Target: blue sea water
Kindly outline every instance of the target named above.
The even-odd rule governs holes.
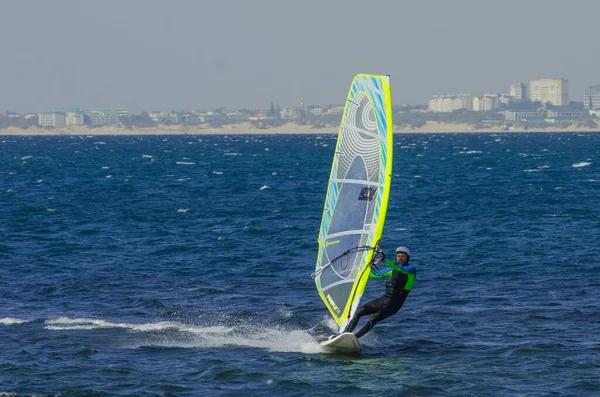
[[[319,225],[336,137],[332,135],[216,136],[0,137],[0,396],[255,396],[405,395],[416,396],[600,396],[600,134],[551,133],[504,133],[500,134],[399,134],[395,135],[393,184],[382,246],[389,254],[399,245],[410,246],[418,279],[402,310],[362,338],[363,352],[359,357],[325,354],[318,345],[334,328],[310,278],[315,263]],[[368,286],[363,302],[380,295],[385,287],[375,279]]]

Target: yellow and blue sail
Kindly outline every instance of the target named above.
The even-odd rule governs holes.
[[[319,248],[314,277],[318,292],[341,330],[356,311],[367,282],[374,250],[382,234],[388,202],[391,181],[393,133],[391,92],[389,76],[360,74],[354,77],[344,108],[329,180],[318,241]]]

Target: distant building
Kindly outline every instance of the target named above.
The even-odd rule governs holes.
[[[71,126],[84,125],[85,121],[84,117],[84,113],[81,109],[77,108],[72,108],[66,115],[66,125]]]
[[[431,108],[430,110],[428,106],[419,105],[416,105],[415,107],[409,110],[409,113],[426,113],[431,112]]]
[[[551,123],[560,122],[573,122],[577,120],[581,117],[582,111],[562,110],[548,110],[547,117],[546,121]]]
[[[170,113],[159,111],[152,111],[148,114],[152,121],[158,124],[179,124],[185,119],[190,121],[189,115],[185,116],[180,112],[168,112]],[[219,113],[219,118],[225,118],[225,115]],[[198,118],[192,120],[194,123],[197,119],[199,122],[199,118]]]
[[[595,86],[590,86],[585,90],[584,97],[584,109],[589,110],[596,110],[600,109],[600,84]]]
[[[200,119],[197,115],[190,111],[183,111],[181,115],[182,123],[188,125],[197,125],[201,123]]]
[[[508,121],[518,122],[535,121],[540,121],[544,119],[543,115],[536,111],[505,111],[505,120]]]
[[[499,106],[499,94],[486,94],[482,96],[477,96],[473,98],[473,111],[488,111],[497,109]]]
[[[330,115],[342,114],[343,112],[344,107],[342,106],[331,106],[333,107],[329,107],[325,112],[325,114]]]
[[[233,122],[239,123],[240,122],[244,122],[249,120],[249,116],[247,113],[240,111],[232,111],[234,112],[229,112],[226,114],[228,121]]]
[[[101,109],[97,110],[85,110],[84,112],[86,117],[89,118],[89,121],[92,126],[108,125],[112,125],[117,124],[121,121],[118,119],[122,116],[128,116],[128,111],[119,109]]]
[[[520,82],[515,82],[510,85],[509,90],[509,96],[515,101],[521,101],[527,98],[527,91],[526,86],[524,83]]]
[[[9,119],[17,119],[21,117],[19,113],[6,111],[5,117]]]
[[[207,112],[198,114],[201,121],[201,122],[205,123],[220,122],[225,122],[226,120],[226,116],[225,114],[218,111],[209,111]]]
[[[148,114],[150,118],[151,119],[155,122],[161,119],[161,117],[165,116],[167,114],[161,111],[150,111]]]
[[[501,94],[498,98],[498,102],[501,104],[507,105],[513,100],[509,95],[505,94]]]
[[[302,110],[298,108],[292,108],[288,109],[282,109],[280,112],[280,117],[283,119],[297,119],[301,117],[302,115]]]
[[[461,109],[473,110],[473,96],[468,93],[460,93],[458,94],[438,95],[434,95],[433,99],[429,100],[429,110],[435,112],[450,112]]]
[[[308,116],[312,115],[313,116],[319,116],[323,115],[323,108],[316,106],[312,105],[305,108],[305,114]]]
[[[596,117],[600,117],[600,109],[596,110],[592,109],[589,110],[589,115],[598,118]]]
[[[271,119],[272,117],[270,116],[268,111],[264,110],[259,110],[255,111],[252,111],[250,115],[249,116],[249,120],[256,121],[256,120]]]
[[[430,111],[435,112],[444,112],[451,111],[452,107],[452,98],[440,95],[435,95],[428,103],[428,107]]]
[[[560,78],[542,78],[544,79],[530,80],[529,97],[531,101],[538,101],[545,105],[548,102],[556,106],[566,106],[569,104],[568,85],[568,80]]]
[[[49,111],[40,113],[39,112],[38,118],[39,116],[38,123],[40,126],[44,126],[57,128],[61,128],[66,126],[66,117],[65,113],[56,111]]]

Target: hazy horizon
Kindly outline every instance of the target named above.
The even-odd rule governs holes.
[[[596,71],[600,58],[596,43],[595,20],[600,11],[600,4],[590,0],[575,0],[570,2],[531,0],[524,2],[513,0],[493,3],[471,0],[415,2],[376,0],[366,3],[355,0],[286,2],[277,0],[133,1],[80,2],[75,0],[33,1],[6,0],[0,8],[0,47],[5,51],[0,67],[0,111],[39,112],[52,109],[89,108],[123,108],[135,113],[155,110],[212,109],[225,106],[229,109],[267,109],[272,102],[283,107],[297,106],[303,96],[306,105],[342,104],[352,78],[357,73],[391,74],[393,104],[425,104],[433,95],[462,92],[481,94],[489,92],[508,93],[509,83],[547,77],[561,77],[569,80],[569,100],[582,101],[586,86],[600,84],[600,72]]]

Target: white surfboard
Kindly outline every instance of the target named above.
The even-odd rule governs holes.
[[[325,350],[331,352],[348,353],[352,353],[356,354],[361,352],[361,346],[358,340],[353,333],[347,332],[336,336],[332,338],[322,342],[320,344]]]

